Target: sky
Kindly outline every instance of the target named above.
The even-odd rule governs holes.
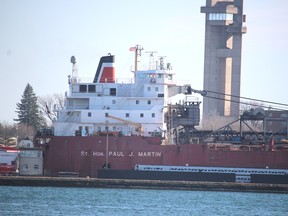
[[[156,56],[166,56],[166,62],[171,62],[178,80],[184,80],[191,84],[194,89],[203,89],[204,61],[205,14],[200,13],[200,7],[206,4],[206,0],[112,0],[108,1],[98,0],[25,0],[0,0],[0,72],[1,76],[0,91],[1,104],[0,109],[0,122],[13,123],[13,119],[17,118],[16,105],[20,101],[27,83],[32,86],[37,96],[46,96],[56,94],[63,94],[68,90],[67,77],[72,71],[70,60],[71,55],[76,56],[79,78],[93,80],[100,57],[109,53],[115,55],[116,67],[116,76],[122,78],[131,77],[130,68],[133,64],[133,52],[129,52],[129,48],[137,45],[143,45],[142,62],[148,55],[147,51],[157,51]],[[287,0],[264,1],[260,0],[245,0],[244,5],[244,12],[246,19],[247,33],[243,35],[242,54],[241,96],[275,102],[288,104],[287,84],[288,80],[288,31]]]

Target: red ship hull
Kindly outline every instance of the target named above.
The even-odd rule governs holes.
[[[181,166],[187,165],[192,166],[227,167],[259,168],[284,169],[288,169],[288,151],[282,150],[269,150],[262,148],[251,150],[252,149],[240,150],[223,148],[219,149],[212,145],[204,144],[165,145],[161,145],[161,140],[156,137],[143,137],[139,136],[123,137],[109,137],[107,146],[107,136],[74,137],[60,136],[58,137],[50,137],[45,145],[44,156],[44,174],[51,176],[58,176],[59,172],[73,172],[77,173],[82,177],[88,176],[97,178],[99,169],[103,168],[107,162],[112,169],[121,170],[133,170],[136,164],[151,165],[158,165]],[[36,138],[36,143],[39,143],[40,138]]]

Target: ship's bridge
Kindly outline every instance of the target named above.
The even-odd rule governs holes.
[[[138,70],[136,74],[136,80],[134,80],[138,83],[145,83],[158,84],[162,84],[173,85],[175,84],[175,80],[174,78],[175,74],[173,71],[169,70],[170,71],[164,70],[142,70]]]

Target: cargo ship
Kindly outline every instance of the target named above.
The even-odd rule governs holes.
[[[113,55],[109,54],[100,59],[94,78],[91,82],[82,82],[78,76],[76,58],[71,56],[72,74],[68,76],[69,91],[65,93],[65,107],[57,110],[57,118],[53,123],[53,130],[43,130],[38,132],[34,141],[36,146],[41,146],[44,151],[44,175],[49,176],[60,176],[59,175],[106,178],[128,178],[186,180],[217,181],[234,181],[251,182],[256,181],[253,175],[261,175],[261,179],[268,179],[273,176],[281,182],[287,181],[288,157],[287,145],[278,146],[271,137],[260,139],[255,143],[250,140],[240,132],[229,132],[211,138],[211,131],[203,131],[196,129],[200,121],[200,106],[201,102],[195,93],[205,96],[207,92],[194,90],[189,83],[177,83],[171,63],[165,63],[165,57],[155,60],[151,51],[148,66],[140,66],[138,62],[143,48],[139,45],[129,48],[135,55],[135,63],[131,78],[127,79],[116,78]],[[247,118],[251,115],[242,115],[239,120]],[[263,118],[257,113],[257,118]]]

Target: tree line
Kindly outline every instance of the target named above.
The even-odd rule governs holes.
[[[63,95],[57,94],[47,96],[43,97],[37,97],[34,91],[32,86],[28,83],[25,88],[22,96],[20,102],[16,103],[16,108],[17,118],[12,120],[16,123],[12,124],[0,122],[0,144],[5,145],[14,145],[17,143],[17,139],[21,140],[22,139],[29,138],[33,137],[37,130],[44,128],[51,127],[53,122],[57,117],[57,113],[55,112],[55,108],[59,109],[63,108],[64,104],[64,99]]]

